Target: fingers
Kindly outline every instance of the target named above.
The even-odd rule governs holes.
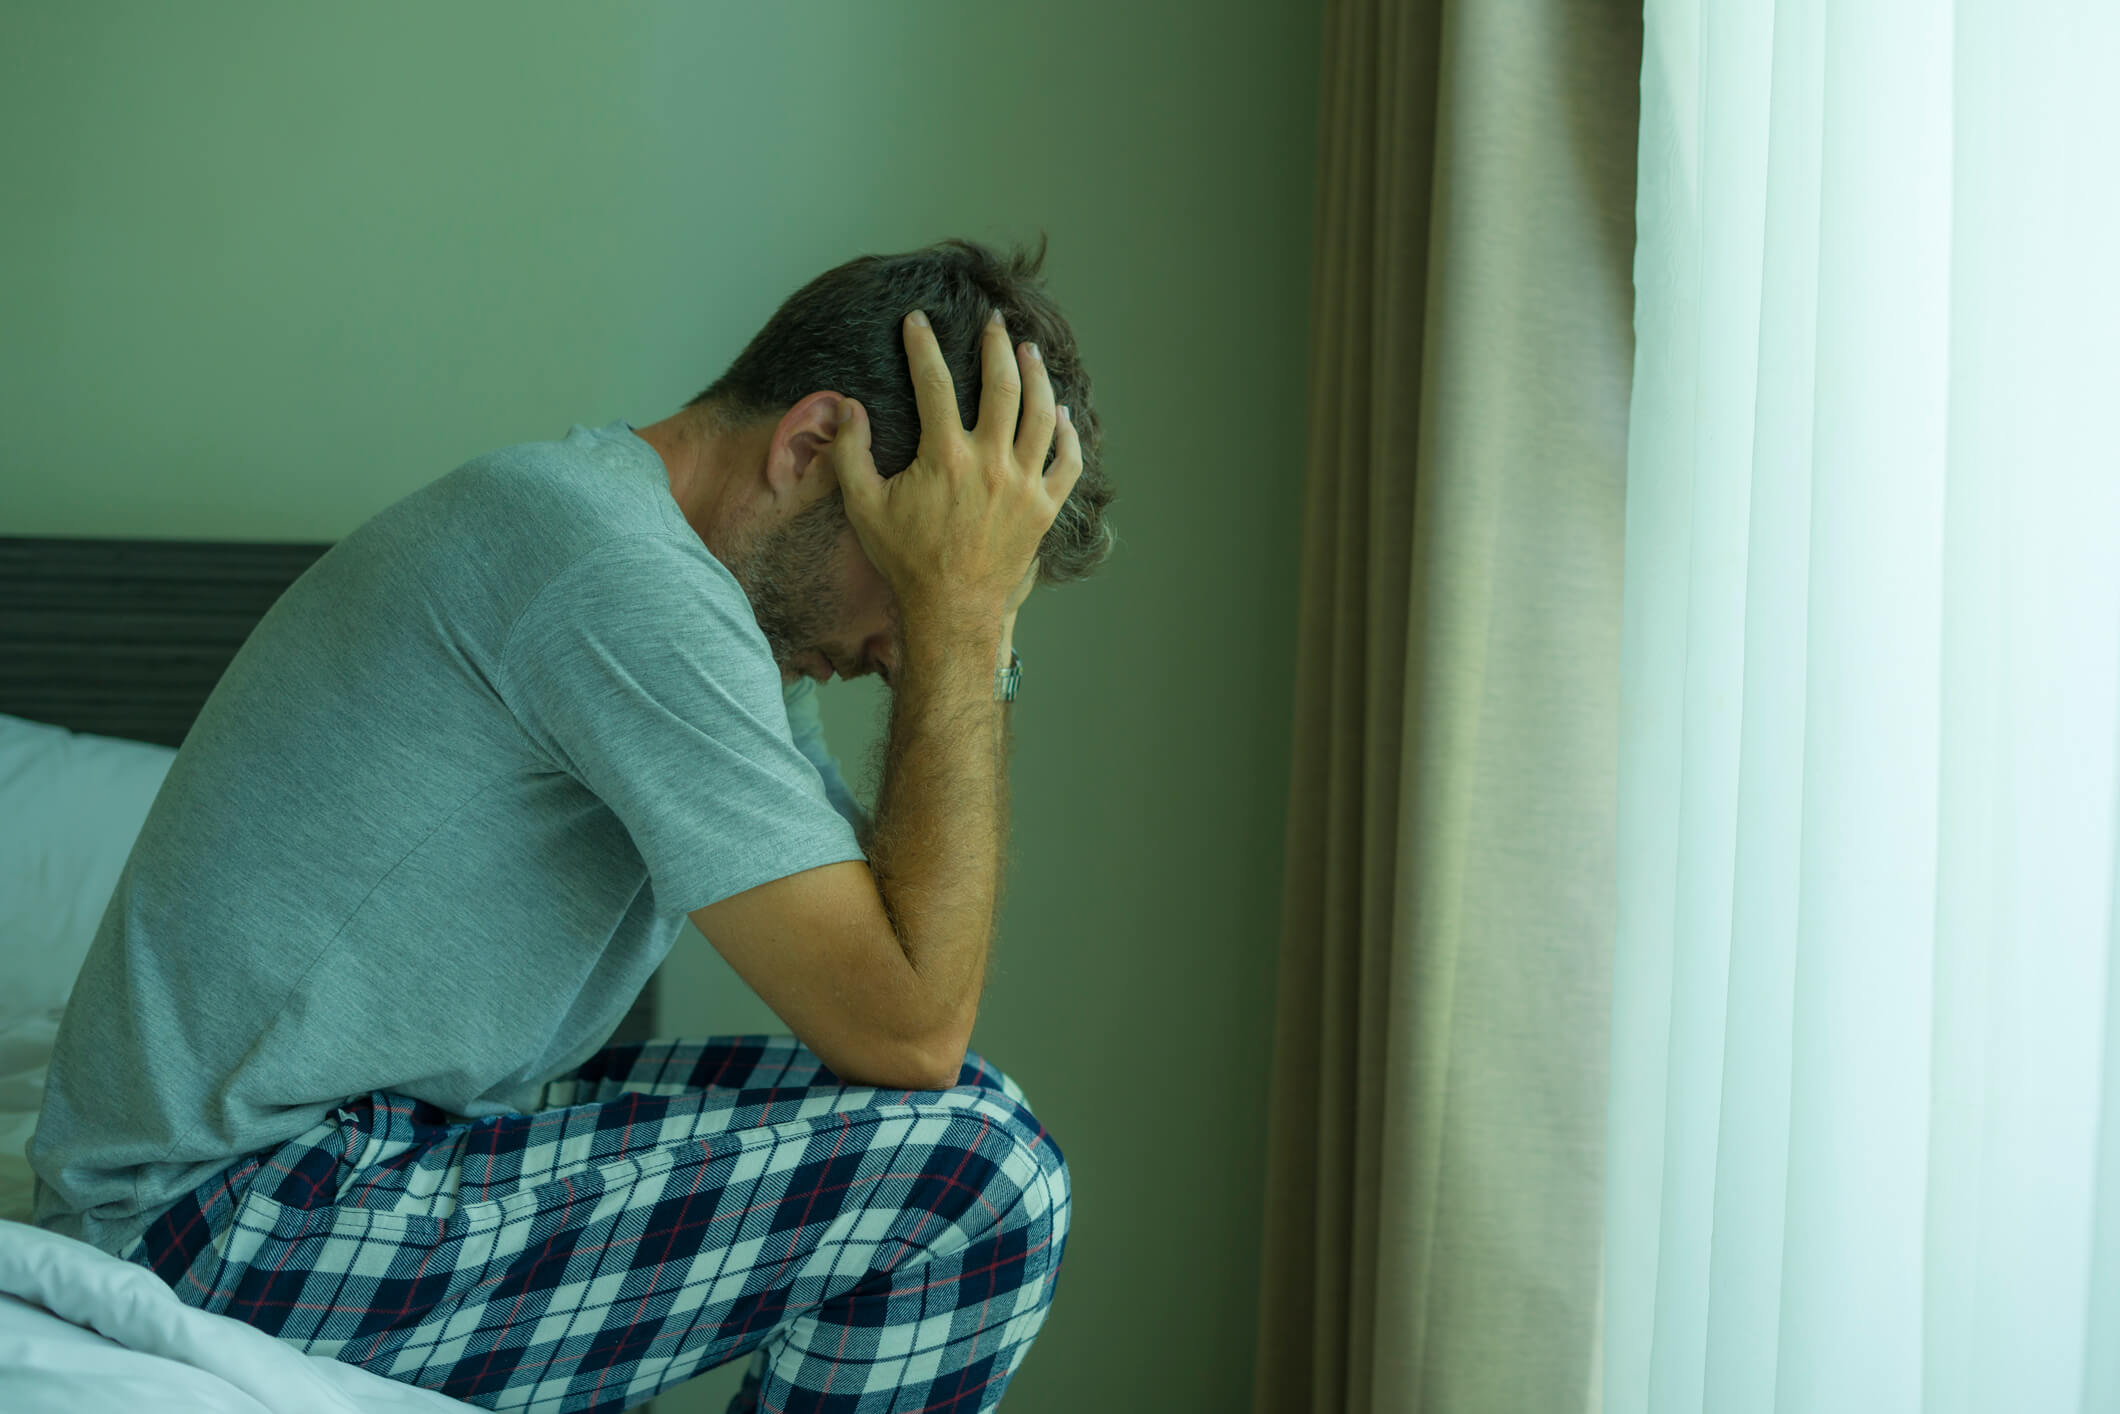
[[[1013,439],[1018,468],[1034,475],[1042,473],[1047,454],[1054,444],[1055,418],[1055,398],[1048,370],[1031,343],[1017,345],[1012,353],[1020,361],[1023,395],[1020,422]]]
[[[997,452],[1006,452],[1015,444],[1023,380],[1009,336],[997,310],[984,327],[982,343],[982,386],[978,424],[974,430],[974,440],[985,442]]]
[[[1044,471],[1043,480],[1057,507],[1067,499],[1085,469],[1080,439],[1071,417],[1060,417],[1058,421],[1058,442],[1060,450],[1052,465]]]
[[[1019,469],[1038,469],[1051,491],[1063,501],[1083,471],[1079,437],[1070,421],[1056,417],[1055,396],[1044,361],[1030,352],[1030,345],[1013,346],[998,309],[985,325],[982,337],[982,384],[978,420],[972,436],[1014,456]],[[953,434],[964,429],[952,376],[932,328],[908,314],[901,324],[915,395],[922,421],[921,456],[938,462]],[[1061,452],[1047,468],[1045,459],[1057,444]]]
[[[949,444],[945,439],[962,432],[963,425],[954,390],[954,381],[932,329],[926,322],[915,322],[912,311],[901,323],[922,430],[919,452],[925,458],[941,453]]]

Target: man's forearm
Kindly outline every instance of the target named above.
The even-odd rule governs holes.
[[[886,763],[867,852],[889,918],[933,1008],[925,1024],[939,1038],[968,1040],[983,987],[998,905],[1007,826],[1006,773],[1007,707],[993,699],[993,659],[1006,660],[1009,624],[972,625],[913,617],[904,625],[904,659],[894,688]]]
[[[1012,753],[1012,703],[1001,703],[1001,732],[997,788],[999,793],[1001,836],[1006,841],[1009,827],[1008,768]],[[856,801],[853,806],[854,824],[857,841],[864,854],[869,854],[872,846],[875,816]],[[1007,668],[1011,659],[1015,616],[1012,612],[1004,618],[997,657],[997,672]],[[1007,876],[1005,862],[998,885],[1005,891]],[[1000,905],[997,898],[997,917]]]

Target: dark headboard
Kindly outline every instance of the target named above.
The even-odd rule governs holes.
[[[284,590],[330,548],[331,543],[0,537],[0,712],[85,733],[179,747],[215,685],[251,631]],[[652,978],[612,1038],[616,1041],[644,1040],[653,1035],[656,985]]]
[[[0,712],[92,733],[177,747],[250,630],[290,584],[331,546],[327,543],[265,543],[132,539],[0,538]]]

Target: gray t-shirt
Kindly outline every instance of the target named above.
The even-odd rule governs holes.
[[[102,920],[58,1033],[39,1125],[30,1145],[38,1225],[120,1254],[167,1206],[231,1163],[299,1135],[348,1099],[387,1088],[467,1118],[535,1110],[542,1085],[603,1045],[693,910],[774,879],[865,854],[812,759],[796,746],[781,677],[742,587],[681,516],[658,453],[620,422],[482,456],[390,506],[340,541],[285,591],[237,653],[171,764]]]

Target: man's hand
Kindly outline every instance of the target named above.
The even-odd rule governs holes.
[[[1057,417],[1050,378],[1029,342],[1014,347],[998,309],[986,327],[978,423],[969,433],[962,421],[953,376],[924,314],[913,310],[901,327],[923,432],[915,460],[888,479],[881,475],[871,456],[867,412],[856,399],[841,398],[839,432],[819,455],[832,466],[843,494],[844,509],[870,561],[889,583],[908,624],[923,618],[940,618],[943,632],[959,632],[968,616],[975,624],[998,609],[996,590],[1007,596],[1006,565],[1030,561],[1083,472],[1079,438],[1069,420]],[[1048,473],[1044,461],[1057,444],[1059,455]]]

